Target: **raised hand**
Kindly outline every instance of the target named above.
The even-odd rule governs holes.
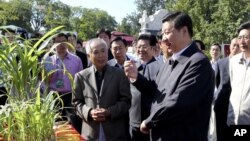
[[[136,80],[138,75],[138,71],[136,65],[135,66],[135,61],[133,60],[128,60],[130,61],[125,61],[124,64],[124,68],[125,74],[129,79]]]

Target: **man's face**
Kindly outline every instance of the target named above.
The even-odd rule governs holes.
[[[148,61],[153,57],[153,53],[152,48],[150,45],[149,41],[147,40],[138,40],[137,45],[137,54],[140,59],[144,61]]]
[[[75,37],[73,36],[69,36],[68,38],[68,42],[72,44],[73,47],[76,47],[77,42]]]
[[[158,43],[163,54],[166,58],[170,57],[172,54],[171,50],[170,50],[168,45],[161,40],[160,39],[159,43]]]
[[[122,41],[119,40],[117,41],[112,42],[111,47],[111,51],[114,57],[119,63],[122,62],[124,63],[126,56],[127,49]]]
[[[67,41],[66,37],[62,36],[63,37],[56,37],[55,39],[55,43],[60,43],[56,48],[57,55],[61,58],[64,58],[66,56],[68,49],[68,45],[65,43],[62,42],[67,42]]]
[[[110,43],[110,39],[108,35],[104,32],[102,33],[100,33],[98,37],[99,38],[104,40],[108,46],[109,48]]]
[[[7,32],[6,31],[5,36],[8,38],[9,42],[13,42],[15,38],[15,34],[11,32]]]
[[[244,29],[240,31],[238,37],[238,41],[241,51],[246,52],[250,52],[250,28],[249,30],[245,29]]]
[[[174,24],[171,22],[164,22],[162,26],[162,35],[163,33],[162,42],[163,40],[162,44],[165,44],[171,51],[172,52],[174,53],[180,51],[181,48],[180,43],[181,43],[183,38],[183,34],[181,28],[180,30],[176,30],[174,27]]]
[[[79,43],[77,43],[76,46],[76,50],[81,51],[82,51],[82,47],[83,48],[81,44]]]
[[[89,55],[89,58],[93,65],[98,69],[102,69],[106,64],[108,60],[108,52],[107,48],[103,45],[96,45],[95,43],[91,43],[92,49],[91,47],[91,51]]]
[[[231,42],[230,47],[230,55],[235,55],[239,53],[240,52],[239,43],[238,45],[238,40],[237,39],[233,39]]]
[[[158,45],[157,43],[154,47],[154,56],[157,57],[161,54],[161,51],[159,43]]]
[[[213,59],[218,60],[220,56],[220,52],[221,52],[219,47],[216,45],[212,45],[214,46],[211,46],[210,50],[210,54]]]

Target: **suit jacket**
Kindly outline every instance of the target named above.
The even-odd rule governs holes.
[[[217,90],[215,93],[215,94],[217,97],[215,101],[214,108],[216,120],[216,125],[217,141],[223,141],[227,139],[228,135],[230,133],[229,129],[227,125],[227,114],[228,112],[229,100],[231,92],[231,86],[229,72],[229,57],[221,59],[217,62],[216,70],[217,68],[216,78]]]
[[[76,51],[76,55],[80,58],[82,62],[83,68],[84,69],[88,67],[88,62],[87,55],[84,53],[77,50]]]
[[[207,141],[208,128],[211,110],[211,106],[214,90],[214,72],[208,59],[196,46],[194,42],[177,58],[177,63],[170,61],[172,63],[164,63],[158,74],[154,83],[150,83],[141,77],[138,77],[135,85],[141,90],[151,92],[155,92],[156,96],[153,102],[150,115],[145,121],[147,127],[151,129],[151,140],[156,141]]]
[[[111,66],[106,66],[106,68],[100,93],[100,107],[110,110],[111,115],[110,119],[102,123],[102,124],[107,141],[127,141],[129,137],[128,128],[127,114],[130,107],[131,101],[130,85],[127,78],[122,70]],[[75,79],[75,86],[73,94],[73,103],[76,107],[77,113],[82,119],[82,134],[86,136],[90,141],[98,139],[99,127],[100,123],[92,121],[89,117],[89,113],[92,108],[96,108],[97,106],[98,95],[94,70],[93,66],[86,69],[76,74]]]
[[[151,107],[152,101],[154,97],[154,93],[150,93],[141,91],[136,88],[136,87],[132,85],[130,86],[131,88],[132,100],[131,107],[129,112],[130,122],[130,126],[135,127],[140,127],[141,122],[149,116]],[[144,67],[137,65],[138,67],[138,71],[140,75],[149,81],[155,80],[155,79],[160,67],[160,62],[159,62],[153,57]]]
[[[111,48],[109,48],[108,51],[108,60],[110,60],[114,58],[114,57],[111,51]]]
[[[115,67],[120,68],[118,64],[117,63],[116,59],[114,58],[110,60],[106,63],[109,65]],[[127,56],[126,55],[126,60],[130,60],[131,59]]]

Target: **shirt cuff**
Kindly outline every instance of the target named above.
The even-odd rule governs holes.
[[[129,78],[130,83],[132,83],[136,82],[137,79],[133,78]]]
[[[155,123],[146,119],[145,122],[146,127],[150,129],[154,128],[156,125]]]

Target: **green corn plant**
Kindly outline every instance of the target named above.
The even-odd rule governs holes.
[[[18,43],[10,43],[7,38],[1,36],[2,44],[0,47],[0,69],[3,75],[0,78],[0,83],[4,83],[7,90],[8,99],[8,103],[5,105],[0,107],[0,133],[4,138],[5,140],[10,141],[14,140],[17,141],[39,141],[54,140],[54,132],[53,128],[55,119],[60,118],[58,104],[62,103],[62,101],[57,93],[52,91],[48,92],[46,89],[41,95],[40,89],[41,85],[46,83],[48,76],[56,70],[49,73],[45,71],[43,67],[43,63],[46,63],[45,59],[53,51],[55,47],[50,48],[49,50],[44,46],[40,46],[46,39],[51,38],[56,35],[57,31],[63,26],[55,28],[46,34],[39,40],[33,45],[32,45],[30,40],[24,40],[22,44]],[[70,79],[73,87],[73,78],[70,73],[66,71],[64,66],[64,72]],[[43,58],[39,59],[42,54],[45,54]]]

